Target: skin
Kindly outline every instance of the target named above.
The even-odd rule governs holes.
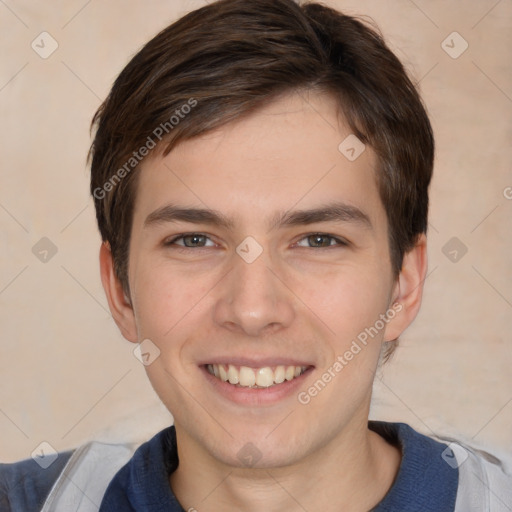
[[[310,93],[285,95],[248,117],[176,146],[165,158],[157,154],[144,162],[138,186],[131,236],[129,266],[130,301],[115,275],[107,243],[100,250],[101,276],[113,316],[125,338],[135,343],[149,338],[160,350],[160,356],[145,368],[153,387],[175,418],[180,464],[169,482],[185,511],[193,506],[199,512],[281,510],[367,511],[381,501],[390,488],[400,466],[401,452],[367,427],[372,387],[383,341],[395,340],[411,323],[419,310],[426,269],[426,241],[423,235],[405,258],[399,278],[393,278],[389,253],[387,220],[375,180],[376,158],[370,146],[352,163],[337,148],[351,132],[337,113],[336,102],[329,96]],[[301,377],[300,386],[292,393],[271,403],[237,404],[218,391],[206,377],[203,363],[234,358],[292,358],[309,364],[310,370]],[[372,223],[335,220],[269,229],[268,222],[276,213],[317,208],[339,200],[364,212]],[[371,326],[396,302],[403,307],[331,381],[305,405],[298,402],[297,392],[308,390],[365,329]],[[154,211],[170,203],[186,208],[213,209],[233,219],[232,227],[177,221],[144,222]],[[254,238],[264,251],[249,264],[235,250],[248,235]],[[250,466],[237,456],[249,442],[260,459]],[[190,240],[164,244],[182,233],[199,233],[208,237]],[[325,233],[318,243],[309,234]]]

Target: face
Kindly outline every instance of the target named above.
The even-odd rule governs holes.
[[[352,162],[337,147],[351,132],[336,115],[336,105],[330,97],[311,94],[307,96],[291,95],[281,98],[246,119],[177,146],[169,155],[145,161],[139,178],[130,246],[129,279],[137,341],[149,339],[161,353],[146,369],[152,385],[175,418],[178,439],[218,462],[242,467],[249,457],[256,466],[269,467],[299,463],[347,433],[366,426],[372,385],[383,339],[395,339],[398,310],[390,311],[398,289],[391,270],[386,215],[378,193],[375,176],[376,157],[369,147]]]

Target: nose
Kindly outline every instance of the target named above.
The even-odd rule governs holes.
[[[234,332],[242,333],[252,337],[261,336],[288,327],[292,322],[295,315],[295,310],[293,304],[293,294],[285,285],[276,270],[272,268],[268,252],[264,251],[256,260],[249,263],[236,253],[233,256],[233,264],[232,269],[226,276],[219,296],[215,305],[214,318],[217,324]]]

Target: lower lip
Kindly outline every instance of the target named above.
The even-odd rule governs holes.
[[[267,388],[256,388],[244,387],[230,384],[219,379],[207,371],[206,367],[202,366],[201,368],[204,375],[218,393],[232,402],[241,405],[253,406],[266,405],[271,405],[298,393],[299,389],[304,383],[305,379],[314,368],[310,366],[304,373],[290,381],[285,381],[280,384],[276,384]]]

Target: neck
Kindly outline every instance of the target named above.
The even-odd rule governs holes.
[[[201,456],[197,445],[181,435],[181,430],[177,429],[179,444],[180,464],[170,478],[171,486],[175,495],[185,509],[212,512],[220,510],[227,512],[243,510],[249,512],[286,509],[291,512],[309,510],[357,512],[366,512],[378,504],[390,489],[400,466],[401,456],[399,449],[389,444],[380,436],[367,428],[367,420],[355,428],[350,425],[335,438],[313,453],[292,465],[254,469],[248,468],[237,468],[224,464],[213,458]]]

